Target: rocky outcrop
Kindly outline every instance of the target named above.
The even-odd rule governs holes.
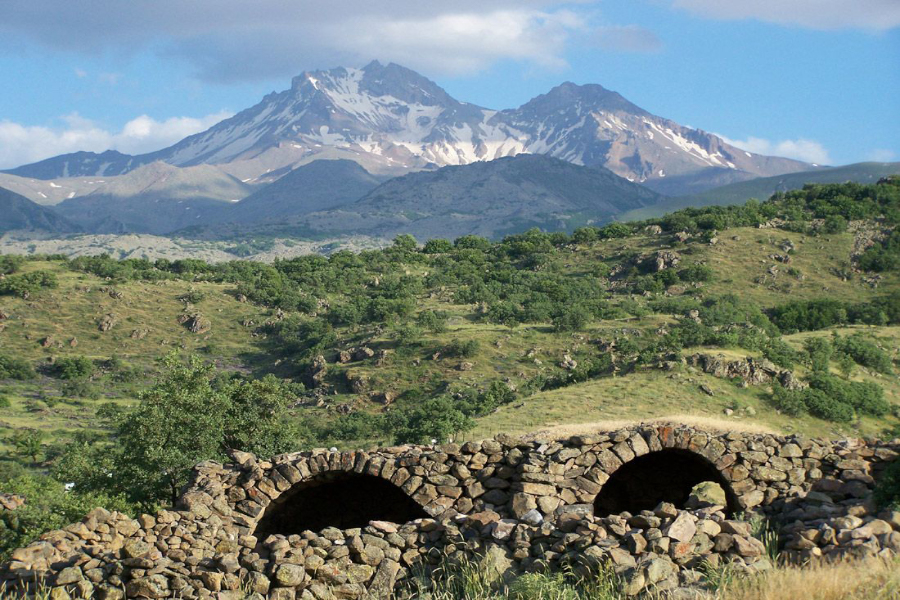
[[[740,379],[744,385],[765,385],[777,381],[789,389],[801,389],[807,386],[795,377],[791,371],[780,368],[767,359],[757,359],[749,357],[743,359],[728,361],[721,355],[716,356],[708,354],[697,353],[688,358],[688,363],[715,377],[730,379]]]
[[[192,333],[197,334],[203,334],[211,331],[212,325],[210,320],[200,313],[184,313],[178,317],[178,322],[186,328]]]
[[[98,324],[98,330],[102,332],[106,332],[112,329],[118,322],[116,316],[113,314],[106,314],[99,319]]]
[[[267,461],[236,451],[229,466],[207,461],[197,466],[175,509],[133,519],[97,508],[82,522],[45,535],[41,541],[15,551],[0,573],[9,590],[46,584],[55,598],[79,596],[105,598],[139,597],[230,598],[246,593],[255,598],[385,598],[417,570],[426,570],[446,557],[487,557],[508,572],[522,573],[545,565],[582,569],[602,563],[615,570],[629,596],[647,589],[669,590],[698,583],[701,564],[731,563],[737,571],[768,569],[767,547],[752,535],[750,523],[734,518],[738,512],[755,511],[779,524],[787,555],[800,561],[810,556],[887,555],[900,550],[900,513],[877,511],[871,500],[872,489],[884,467],[897,458],[900,442],[829,441],[742,433],[712,434],[687,427],[644,426],[566,439],[526,441],[506,436],[480,442],[385,448],[369,452],[325,450],[281,455]],[[303,517],[297,497],[313,503],[336,482],[344,482],[348,494],[360,494],[357,505],[387,509],[398,500],[365,491],[374,481],[425,515],[400,524],[373,518],[358,526],[290,530],[292,519]],[[704,477],[716,479],[725,491],[725,505],[704,505],[688,511],[667,500],[608,515],[599,510],[601,496],[635,503],[661,493],[693,468],[704,470]],[[659,458],[690,461],[687,469],[660,468]],[[640,471],[646,461],[655,461],[654,470]],[[328,511],[328,500],[319,500],[318,511]]]

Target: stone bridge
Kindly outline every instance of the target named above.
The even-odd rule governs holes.
[[[900,550],[900,512],[879,511],[870,497],[879,475],[900,450],[900,441],[831,441],[742,433],[711,433],[688,427],[641,426],[560,440],[526,441],[506,436],[478,442],[432,446],[403,446],[370,451],[315,451],[281,455],[265,461],[237,451],[229,465],[208,462],[197,465],[176,509],[134,519],[97,508],[82,522],[45,535],[42,540],[17,551],[0,572],[8,589],[25,591],[39,584],[50,586],[53,598],[95,597],[270,598],[340,598],[387,597],[435,564],[461,558],[487,560],[500,572],[523,572],[565,565],[587,570],[606,568],[616,571],[627,594],[636,595],[648,589],[667,590],[699,584],[701,565],[729,561],[746,570],[769,568],[770,552],[754,535],[749,517],[755,513],[777,524],[783,556],[796,559],[828,556],[889,554]],[[693,487],[702,482],[715,482],[726,492],[723,506],[688,502]]]

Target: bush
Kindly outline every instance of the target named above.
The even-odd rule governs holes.
[[[809,358],[809,364],[813,371],[818,372],[828,372],[831,358],[834,352],[834,348],[828,339],[822,338],[809,338],[804,343],[804,348]]]
[[[768,359],[777,365],[783,368],[791,368],[798,359],[798,354],[791,346],[779,339],[769,339],[763,348],[763,355]]]
[[[447,357],[466,358],[470,358],[476,355],[480,347],[480,343],[476,340],[472,340],[462,341],[454,338],[442,351],[442,354]]]
[[[853,410],[851,406],[843,403],[823,392],[816,389],[809,389],[804,392],[803,397],[804,403],[811,414],[822,419],[835,422],[849,422],[853,417]]]
[[[877,504],[881,508],[891,508],[896,509],[900,508],[900,459],[894,459],[882,473],[880,479],[875,488],[873,496]]]
[[[430,311],[424,311],[417,316],[416,323],[421,327],[433,333],[444,333],[447,329],[448,314],[443,311]]]
[[[17,272],[25,262],[25,257],[18,255],[0,255],[0,275],[9,275]]]
[[[557,332],[566,332],[581,331],[588,325],[591,320],[591,312],[582,306],[571,306],[557,311],[552,320],[554,328]]]
[[[0,396],[0,409],[6,409],[11,407],[11,402],[8,397],[4,396]]]
[[[58,287],[58,282],[56,277],[53,273],[46,271],[33,271],[35,272],[7,276],[5,279],[0,280],[0,296],[7,295],[20,296],[18,297],[27,298],[32,294],[44,289],[52,289]]]
[[[712,281],[714,274],[713,270],[710,266],[695,264],[697,265],[692,265],[678,271],[678,277],[685,282],[707,282]]]
[[[422,251],[425,254],[437,254],[448,253],[452,251],[453,245],[449,240],[437,238],[426,241]]]
[[[770,404],[775,408],[785,414],[791,416],[799,416],[806,413],[807,409],[803,391],[795,390],[789,390],[782,387],[776,386],[770,399]]]
[[[76,357],[65,357],[57,359],[54,368],[54,373],[59,379],[70,380],[86,379],[93,375],[95,370],[94,362],[88,358],[81,355]]]
[[[23,359],[4,355],[0,355],[0,380],[8,379],[23,380],[27,380],[35,378],[36,374],[33,368],[29,362]]]
[[[850,336],[842,338],[835,335],[834,343],[837,350],[851,356],[856,363],[879,372],[887,374],[892,372],[892,361],[890,355],[871,342],[858,334]]]

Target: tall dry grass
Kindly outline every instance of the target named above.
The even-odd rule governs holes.
[[[900,561],[875,558],[861,561],[848,560],[836,563],[822,563],[803,566],[783,566],[756,577],[734,579],[719,590],[718,598],[722,600],[900,600]]]

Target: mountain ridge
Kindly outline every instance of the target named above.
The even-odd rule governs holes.
[[[167,148],[142,156],[108,155],[109,164],[100,162],[103,155],[64,155],[7,172],[37,178],[64,171],[80,173],[102,164],[103,171],[128,169],[159,160],[178,166],[214,164],[246,182],[271,181],[267,174],[303,165],[318,158],[349,158],[373,173],[394,175],[444,166],[466,164],[525,153],[544,154],[586,166],[602,166],[634,182],[663,186],[670,195],[681,190],[664,185],[665,177],[696,177],[692,191],[712,185],[703,183],[709,169],[717,169],[715,183],[723,183],[723,173],[736,180],[812,169],[811,165],[790,159],[758,155],[735,148],[713,134],[683,126],[638,107],[619,94],[598,84],[577,85],[567,81],[513,109],[495,110],[456,100],[433,81],[403,66],[373,61],[361,69],[343,67],[305,72],[293,78],[289,89],[266,95],[260,102]]]

